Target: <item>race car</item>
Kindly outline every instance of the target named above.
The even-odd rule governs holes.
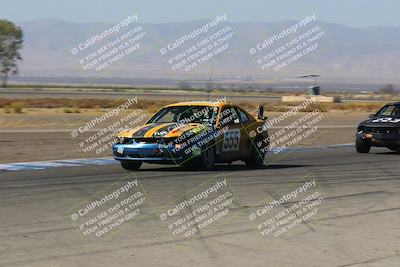
[[[112,148],[114,159],[118,160],[123,168],[129,170],[138,170],[142,163],[170,164],[184,166],[188,166],[192,168],[210,169],[217,163],[231,163],[238,160],[242,160],[249,166],[260,166],[264,164],[265,149],[259,149],[257,144],[268,144],[268,133],[265,124],[267,118],[263,116],[263,107],[259,106],[258,116],[253,116],[239,106],[221,101],[196,101],[175,103],[164,107],[157,112],[141,127],[119,133],[116,141]]]
[[[375,114],[371,114],[369,119],[360,123],[357,130],[356,137],[356,149],[358,153],[368,153],[372,146],[381,147],[386,147],[393,151],[400,152],[400,102],[388,104],[383,107]]]

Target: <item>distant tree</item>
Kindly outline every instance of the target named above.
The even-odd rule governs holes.
[[[379,90],[380,93],[387,94],[391,94],[395,93],[395,90],[393,84],[387,84],[385,85],[381,88]]]
[[[177,83],[177,85],[179,89],[191,89],[191,86],[189,82],[185,81],[181,81]]]
[[[0,72],[2,84],[2,87],[6,88],[9,71],[14,75],[18,73],[18,68],[16,62],[18,60],[22,60],[19,50],[22,48],[23,39],[23,34],[21,28],[16,26],[15,24],[7,20],[0,20]]]

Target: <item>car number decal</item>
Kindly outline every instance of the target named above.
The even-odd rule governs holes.
[[[396,123],[400,122],[400,119],[398,118],[394,118],[389,117],[385,118],[380,118],[372,120],[373,123],[378,123],[380,122],[385,123],[389,122],[392,123]]]
[[[223,144],[222,151],[239,151],[240,137],[240,130],[238,129],[233,129],[226,131],[224,134],[224,139]]]

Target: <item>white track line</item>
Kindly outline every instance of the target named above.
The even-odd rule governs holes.
[[[0,164],[0,171],[8,171],[31,170],[40,170],[49,168],[66,167],[76,167],[92,165],[107,165],[118,164],[118,162],[111,157],[104,157],[102,158],[86,158],[78,159],[56,160],[48,161],[26,162],[20,162],[12,163]],[[338,148],[343,147],[351,147],[355,145],[352,143],[348,143],[346,144],[323,145],[319,146],[296,147],[284,149],[283,153],[307,151],[322,149]]]

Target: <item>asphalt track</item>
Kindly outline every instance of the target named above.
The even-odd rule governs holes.
[[[155,210],[126,226],[111,237],[86,247],[81,235],[73,225],[66,212],[80,202],[129,174],[117,165],[92,165],[77,167],[63,167],[40,170],[0,171],[0,266],[400,266],[400,174],[399,155],[384,149],[373,149],[370,154],[356,154],[352,146],[324,147],[294,152],[262,169],[249,169],[240,163],[218,166],[214,171],[190,171],[178,168],[155,165],[145,165],[136,174]],[[221,173],[225,175],[245,211],[228,217],[218,226],[207,228],[196,233],[194,238],[183,240],[172,237],[167,228],[160,220],[158,215],[163,211],[162,207],[213,177]],[[298,226],[300,230],[295,234],[276,239],[261,236],[248,217],[245,209],[254,208],[267,198],[301,177],[312,173],[327,196],[317,216]]]

